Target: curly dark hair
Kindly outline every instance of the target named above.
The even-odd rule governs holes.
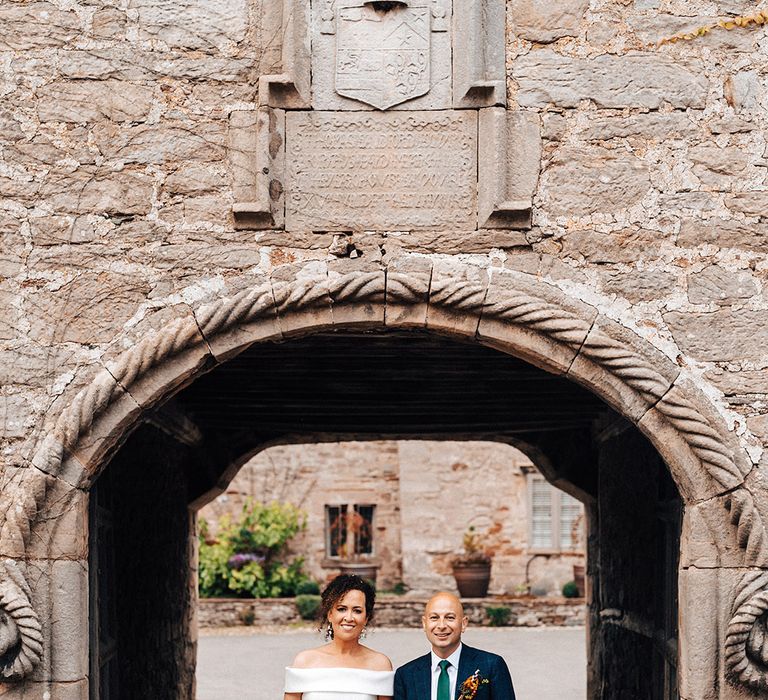
[[[331,581],[322,592],[320,609],[318,614],[320,630],[326,624],[329,614],[338,601],[350,591],[355,590],[361,591],[365,597],[365,604],[367,623],[371,622],[374,614],[375,596],[375,589],[368,581],[357,575],[351,574],[340,574]]]

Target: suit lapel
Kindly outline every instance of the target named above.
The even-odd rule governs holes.
[[[458,674],[454,699],[458,700],[459,695],[462,683],[473,674],[477,667],[473,665],[475,662],[475,650],[474,648],[463,645],[459,660]]]
[[[416,671],[417,698],[422,699],[429,699],[431,696],[431,656],[429,653],[420,658],[417,673]]]

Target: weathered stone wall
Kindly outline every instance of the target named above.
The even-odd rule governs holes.
[[[542,594],[558,593],[564,583],[573,579],[573,564],[584,564],[581,543],[573,553],[535,552],[529,542],[527,471],[535,469],[528,458],[510,446],[486,442],[382,441],[279,446],[264,451],[247,463],[229,485],[225,493],[200,511],[215,535],[215,523],[223,514],[238,515],[246,499],[287,501],[302,507],[307,514],[307,530],[292,541],[291,549],[305,558],[308,571],[321,582],[339,571],[334,561],[326,558],[324,510],[326,504],[376,504],[373,560],[380,565],[376,586],[384,590],[401,581],[412,593],[424,595],[437,590],[456,589],[450,565],[451,558],[462,551],[462,536],[470,525],[484,535],[484,544],[493,556],[491,594],[511,594],[528,588]]]
[[[543,626],[578,626],[584,624],[584,606],[582,600],[559,598],[490,598],[464,600],[464,607],[471,624],[489,625],[488,607],[508,607],[511,611],[508,622],[510,626],[534,627]],[[198,613],[200,628],[231,627],[249,625],[282,625],[300,622],[301,618],[292,599],[269,599],[249,600],[227,599],[205,599],[200,602]],[[376,604],[376,626],[387,627],[420,627],[427,598],[401,598],[389,596],[378,596]]]
[[[768,386],[765,220],[766,47],[764,29],[717,32],[698,41],[656,47],[657,38],[755,7],[752,2],[625,2],[621,0],[507,1],[507,104],[542,119],[542,153],[531,230],[398,231],[357,234],[340,246],[331,233],[236,231],[231,218],[234,185],[228,150],[230,112],[256,109],[258,76],[281,71],[275,3],[138,0],[127,3],[5,1],[0,7],[0,417],[3,490],[30,472],[33,449],[80,389],[89,385],[100,368],[147,334],[206,302],[244,290],[262,273],[287,281],[313,272],[366,270],[405,254],[404,269],[434,262],[450,270],[456,258],[483,271],[521,271],[603,314],[598,324],[647,343],[680,369],[682,383],[726,423],[755,466],[746,481],[761,520],[767,517],[764,482]],[[681,642],[686,665],[707,682],[683,690],[686,697],[742,697],[726,684],[711,654],[686,653],[696,643],[720,650],[738,583],[747,566],[768,564],[737,546],[722,498],[688,506],[682,578],[686,604],[706,610],[718,629]],[[28,568],[47,571],[49,553],[33,554],[8,537],[1,542],[3,556],[37,558]],[[83,689],[82,668],[61,673],[48,667],[43,676]],[[629,401],[605,384],[593,387],[626,409]],[[78,479],[64,472],[56,483],[65,490]],[[68,555],[79,535],[75,533],[63,545]]]
[[[334,236],[328,234],[234,231],[231,222],[232,178],[227,159],[228,113],[256,106],[258,75],[278,70],[279,48],[261,2],[225,4],[140,2],[129,6],[6,2],[0,10],[3,23],[2,142],[2,321],[0,339],[4,460],[11,466],[23,463],[45,412],[55,413],[98,366],[146,332],[178,314],[182,307],[239,291],[254,272],[268,272],[281,263],[324,265]],[[509,2],[508,85],[510,104],[542,116],[543,152],[531,231],[395,232],[354,236],[354,244],[371,264],[402,249],[423,253],[474,253],[475,264],[528,272],[586,300],[672,357],[725,413],[758,459],[765,430],[760,400],[768,393],[762,335],[765,324],[763,225],[765,93],[758,76],[763,65],[762,30],[720,31],[698,41],[655,48],[651,42],[676,30],[704,23],[719,14],[750,9],[751,3],[685,3],[684,7],[624,2]]]

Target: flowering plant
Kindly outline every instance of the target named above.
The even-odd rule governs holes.
[[[459,700],[474,700],[480,686],[487,684],[490,682],[488,678],[483,678],[480,673],[478,668],[474,673],[463,682],[460,688]]]
[[[463,566],[479,564],[489,565],[491,561],[491,557],[485,547],[483,540],[483,536],[477,533],[474,526],[469,526],[463,536],[462,541],[464,552],[454,557],[451,562],[452,566],[459,568]]]

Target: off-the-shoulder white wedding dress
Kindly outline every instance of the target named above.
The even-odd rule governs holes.
[[[394,672],[376,671],[362,669],[340,668],[311,668],[303,669],[287,667],[285,677],[285,692],[294,693],[302,693],[302,700],[375,700],[380,696],[393,696]]]

